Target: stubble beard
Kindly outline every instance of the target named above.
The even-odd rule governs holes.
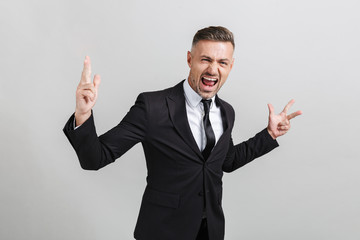
[[[200,86],[198,86],[197,89],[196,93],[197,91],[198,95],[202,97],[202,99],[209,99],[216,95],[217,91],[213,92],[205,92],[201,91]]]
[[[216,87],[215,91],[209,92],[205,92],[200,89],[201,81],[201,76],[203,75],[200,75],[198,82],[192,75],[191,71],[188,78],[190,79],[189,83],[191,88],[203,99],[209,99],[215,96],[220,89],[221,88],[220,84],[220,80],[219,80],[217,88]]]

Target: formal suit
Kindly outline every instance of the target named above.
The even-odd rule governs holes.
[[[224,216],[221,205],[222,193],[222,180],[223,172],[231,172],[278,146],[265,129],[249,140],[234,146],[231,136],[235,114],[233,108],[227,103],[216,96],[216,103],[220,106],[223,119],[224,131],[207,160],[204,159],[192,135],[186,115],[183,81],[174,87],[160,91],[143,93],[139,95],[135,103],[120,123],[115,127],[99,137],[97,136],[92,115],[81,127],[75,130],[73,128],[73,115],[64,127],[65,133],[77,154],[81,165],[84,169],[96,170],[114,161],[134,145],[141,142],[144,150],[148,172],[146,188],[143,197],[134,235],[136,239],[145,240],[190,240],[195,239],[203,217],[203,210],[206,209],[206,215],[210,240],[220,240],[224,238]]]

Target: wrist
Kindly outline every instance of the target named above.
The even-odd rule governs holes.
[[[88,113],[83,113],[81,114],[75,111],[74,118],[75,116],[75,127],[82,125],[91,115],[91,111],[87,112]]]
[[[275,134],[268,128],[267,129],[267,130],[270,136],[275,140],[277,138]]]

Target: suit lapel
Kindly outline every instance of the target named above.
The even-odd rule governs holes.
[[[230,113],[223,103],[223,102],[217,95],[215,99],[216,105],[220,106],[222,120],[223,124],[223,128],[224,132],[228,130],[228,127],[230,123],[229,117]]]
[[[217,105],[219,105],[221,110],[221,114],[223,123],[223,129],[224,129],[223,133],[217,142],[212,151],[208,159],[208,161],[212,161],[212,156],[216,155],[215,153],[218,151],[222,151],[222,150],[225,145],[223,144],[228,144],[229,139],[228,135],[229,135],[232,128],[232,121],[229,119],[233,119],[232,112],[226,104],[224,104],[222,100],[217,96],[216,96],[215,100]]]
[[[183,87],[183,81],[175,86],[171,94],[167,98],[167,103],[169,110],[171,120],[174,126],[178,133],[183,139],[188,146],[202,159],[204,159],[192,134],[187,117],[184,92]]]

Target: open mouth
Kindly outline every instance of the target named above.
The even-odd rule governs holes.
[[[202,83],[206,86],[213,87],[211,86],[217,85],[215,84],[219,81],[218,80],[217,78],[203,77],[201,79]]]

